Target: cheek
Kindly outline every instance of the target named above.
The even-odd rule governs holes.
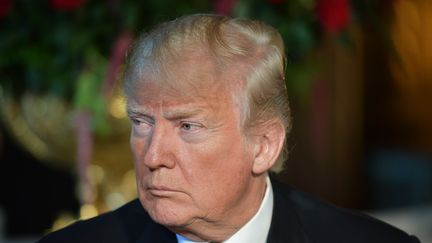
[[[189,180],[190,187],[188,187],[194,191],[190,191],[194,201],[198,208],[207,212],[211,212],[217,215],[221,214],[238,203],[246,192],[251,174],[246,171],[251,170],[251,169],[244,157],[240,156],[235,149],[225,148],[217,151],[221,153],[214,151],[210,154],[203,154],[202,161],[206,162],[205,166],[200,166],[199,171],[195,171],[189,175],[193,178],[190,182]]]
[[[252,171],[252,157],[250,152],[248,152],[244,146],[244,141],[242,141],[228,136],[217,141],[189,149],[187,153],[189,163],[186,168],[187,174],[186,178],[194,178],[189,182],[194,184],[195,186],[198,185],[201,190],[211,189],[212,191],[216,191],[223,194],[226,189],[231,187],[235,187],[237,181],[250,176],[248,171]],[[211,198],[211,193],[207,192],[207,193]]]

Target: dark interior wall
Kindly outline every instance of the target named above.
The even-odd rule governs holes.
[[[366,208],[387,208],[404,207],[432,202],[432,138],[429,134],[432,118],[430,110],[432,90],[429,90],[430,96],[422,102],[411,102],[416,95],[405,96],[406,90],[400,88],[397,84],[397,78],[390,68],[391,63],[398,63],[400,56],[395,48],[391,33],[388,38],[378,38],[383,33],[376,33],[377,29],[366,25],[365,32],[370,34],[364,36],[365,54],[364,71],[365,99],[364,97],[365,117],[364,121],[365,129],[364,150],[366,170]],[[390,9],[385,13],[389,27],[394,17]],[[419,97],[428,91],[420,88],[417,92]],[[415,80],[405,80],[405,82],[418,82]],[[421,124],[429,124],[425,126]]]
[[[43,161],[39,161],[21,148],[1,126],[0,135],[0,159],[1,163],[0,174],[1,197],[0,204],[3,209],[5,216],[5,232],[7,237],[27,235],[40,235],[52,226],[53,221],[63,212],[77,213],[79,206],[75,192],[75,185],[73,172],[49,167]]]

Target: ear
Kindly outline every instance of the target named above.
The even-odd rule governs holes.
[[[283,147],[285,136],[285,129],[282,123],[278,120],[272,120],[272,121],[261,125],[259,129],[256,134],[255,141],[255,154],[253,166],[252,170],[254,174],[261,174],[269,170],[275,163]]]

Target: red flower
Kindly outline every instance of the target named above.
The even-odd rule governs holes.
[[[9,0],[0,0],[0,18],[4,17],[5,16],[6,16],[10,9],[12,5],[12,2]]]
[[[214,3],[214,8],[216,13],[218,14],[225,15],[229,15],[232,11],[235,5],[236,1],[237,0],[215,0]]]
[[[74,10],[81,6],[85,1],[86,0],[51,0],[51,5],[54,9],[63,11],[67,11]]]
[[[351,16],[351,12],[348,0],[318,0],[317,3],[316,10],[321,24],[328,32],[337,33],[343,30],[348,24]]]

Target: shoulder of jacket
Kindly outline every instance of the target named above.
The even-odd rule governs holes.
[[[302,225],[304,231],[313,242],[348,242],[352,243],[369,242],[415,243],[419,242],[415,237],[411,237],[406,233],[384,222],[363,213],[353,210],[342,208],[325,201],[307,193],[289,187],[277,182],[271,182],[275,185],[274,192],[275,196],[285,201],[286,204],[290,204]]]
[[[134,200],[113,211],[108,212],[89,219],[77,221],[66,227],[48,234],[42,238],[39,242],[43,243],[56,242],[123,242],[122,238],[129,234],[143,222],[150,221],[149,217],[142,207],[138,200]]]

